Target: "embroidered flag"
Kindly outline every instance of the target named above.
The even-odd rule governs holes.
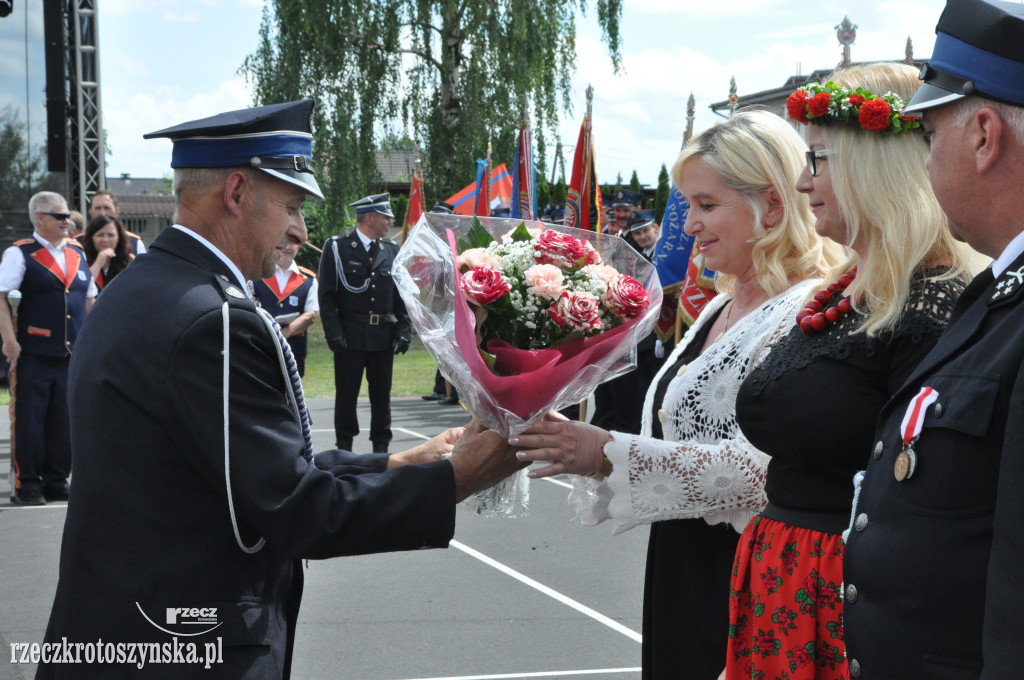
[[[418,170],[415,170],[410,187],[409,201],[407,209],[405,222],[403,227],[402,240],[403,244],[409,230],[419,219],[425,211],[424,207],[423,192],[423,180]]]
[[[535,171],[533,154],[532,133],[528,125],[524,123],[520,130],[514,161],[514,169],[510,217],[531,220],[537,219],[535,184]]]
[[[688,214],[689,206],[679,190],[673,186],[663,216],[661,234],[651,262],[656,266],[664,293],[662,312],[656,327],[657,336],[665,342],[673,337],[678,313],[682,312],[681,320],[686,327],[690,326],[703,308],[717,293],[714,287],[714,272],[704,269],[702,256],[699,264],[692,259],[694,237],[687,235],[683,228]]]
[[[600,224],[601,196],[597,181],[593,144],[591,119],[588,114],[583,120],[575,152],[571,178],[566,197],[564,226],[592,230]]]

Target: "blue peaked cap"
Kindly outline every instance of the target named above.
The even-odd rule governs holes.
[[[144,138],[169,138],[173,143],[171,168],[188,168],[254,167],[284,181],[298,186],[314,197],[323,200],[323,195],[315,179],[312,155],[312,115],[314,100],[308,99],[298,101],[227,112],[146,134]]]
[[[973,95],[1017,106],[1024,106],[1024,4],[999,0],[948,0],[936,27],[937,36],[931,59],[922,69],[921,78],[924,82],[903,111],[909,113],[943,105]]]

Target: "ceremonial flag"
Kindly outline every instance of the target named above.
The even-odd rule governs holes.
[[[515,154],[514,165],[515,170],[512,180],[512,198],[510,216],[515,218],[534,220],[538,218],[537,213],[535,185],[535,172],[532,141],[532,132],[526,123],[521,128]]]
[[[661,233],[652,260],[657,269],[664,293],[662,312],[655,329],[663,343],[673,338],[678,317],[687,328],[691,325],[708,301],[717,294],[714,285],[714,272],[704,269],[702,256],[693,251],[694,237],[687,235],[683,229],[689,209],[687,202],[678,189],[673,185],[663,217]]]
[[[402,238],[403,244],[409,230],[419,219],[425,211],[423,196],[423,180],[418,170],[414,172],[410,187],[409,200],[403,229]]]
[[[492,211],[502,207],[511,207],[513,182],[511,174],[503,162],[491,170],[489,188],[490,202],[490,207]],[[478,194],[476,181],[468,185],[458,192],[445,200],[454,207],[455,214],[470,216],[476,214],[476,201]]]
[[[592,142],[592,125],[589,113],[584,118],[576,147],[570,184],[567,191],[564,222],[564,226],[590,230],[599,230],[600,223],[601,201],[600,189],[597,182],[594,153]]]
[[[477,159],[476,195],[474,213],[477,216],[489,216],[490,212],[489,199],[489,163],[481,159]]]

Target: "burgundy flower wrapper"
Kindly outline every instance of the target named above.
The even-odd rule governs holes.
[[[395,261],[392,271],[417,333],[447,379],[457,388],[464,407],[482,424],[508,437],[526,430],[545,413],[585,400],[598,385],[635,368],[635,345],[651,331],[661,310],[662,292],[654,267],[619,237],[525,220],[527,227],[557,230],[587,240],[600,252],[605,263],[638,280],[648,292],[650,299],[647,311],[639,317],[597,335],[545,349],[523,350],[493,339],[486,350],[495,356],[499,371],[516,375],[496,375],[487,365],[477,345],[475,316],[456,281],[456,239],[466,236],[473,218],[429,213],[424,215],[410,232]],[[525,516],[528,496],[525,472],[521,472],[490,490],[466,502],[479,514],[508,517]],[[481,217],[480,222],[496,239],[518,227],[524,220]]]

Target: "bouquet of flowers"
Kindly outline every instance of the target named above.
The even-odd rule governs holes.
[[[596,386],[634,368],[636,343],[650,333],[660,311],[662,293],[654,267],[619,237],[536,222],[499,218],[478,218],[430,213],[424,214],[405,240],[392,272],[419,335],[446,377],[456,386],[464,404],[477,420],[508,437],[523,431],[550,409],[560,409],[586,399]],[[479,514],[517,516],[525,513],[529,493],[524,472],[467,501]]]

